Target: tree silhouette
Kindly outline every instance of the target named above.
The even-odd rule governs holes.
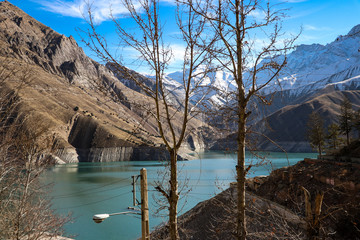
[[[342,142],[340,136],[339,138],[340,132],[340,127],[335,123],[333,123],[328,126],[328,133],[326,136],[327,143],[329,148],[334,150],[338,148],[341,143]]]
[[[312,148],[317,150],[321,157],[322,154],[323,148],[323,147],[325,143],[325,136],[324,123],[320,115],[316,112],[312,112],[309,116],[309,119],[307,124],[308,128],[307,133],[307,137]]]
[[[350,133],[353,127],[352,125],[353,113],[352,107],[351,103],[347,97],[344,97],[344,98],[341,104],[341,110],[339,118],[339,124],[341,132],[346,135],[346,139],[347,145],[348,147],[350,143]]]

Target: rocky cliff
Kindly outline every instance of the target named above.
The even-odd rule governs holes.
[[[0,3],[0,39],[1,43],[0,52],[2,56],[14,57],[28,63],[40,66],[47,72],[67,79],[71,83],[75,83],[83,85],[89,84],[89,79],[96,77],[107,77],[106,68],[86,56],[82,49],[81,50],[72,36],[67,37],[56,32],[36,20],[25,13],[15,6],[5,1]]]
[[[27,78],[32,80],[26,82],[26,89],[20,91],[21,103],[18,114],[24,114],[31,118],[35,116],[47,122],[50,127],[50,133],[55,137],[58,148],[58,155],[64,162],[89,161],[157,160],[167,157],[163,148],[159,147],[162,141],[158,134],[156,121],[147,115],[147,109],[142,109],[135,106],[142,105],[151,106],[151,100],[140,91],[134,91],[126,86],[107,68],[88,57],[72,37],[61,35],[31,17],[15,6],[6,1],[0,3],[0,64],[4,68],[4,62],[10,62],[12,69],[23,75],[28,74]],[[194,119],[188,123],[191,130],[188,136],[187,147],[184,151],[193,150],[200,151],[206,144],[202,132],[204,128],[211,129],[199,120]],[[1,86],[0,91],[18,88],[19,76],[13,76],[7,82],[6,86]],[[104,94],[104,89],[110,89],[117,98],[110,94]],[[176,129],[180,126],[181,121],[175,122]]]

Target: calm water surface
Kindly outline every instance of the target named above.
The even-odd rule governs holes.
[[[160,180],[166,166],[158,162],[116,162],[112,163],[82,163],[57,166],[48,171],[45,175],[45,182],[54,183],[53,196],[53,207],[59,214],[66,214],[71,211],[75,220],[65,226],[67,234],[76,239],[85,240],[106,240],[119,239],[126,240],[136,239],[141,236],[140,218],[133,216],[125,215],[113,216],[107,219],[102,224],[97,224],[92,221],[92,215],[100,213],[110,213],[126,211],[128,206],[132,206],[132,195],[131,176],[139,174],[141,168],[147,168],[149,187],[150,227],[152,228],[166,221],[166,217],[154,215],[154,211],[158,208],[154,199],[160,196],[153,188],[155,180]],[[235,177],[234,171],[236,155],[213,152],[199,154],[197,160],[179,162],[180,171],[179,176],[180,187],[185,184],[190,191],[186,197],[181,199],[179,205],[180,215],[193,207],[198,203],[211,197],[228,187],[230,182],[234,181]],[[283,153],[269,153],[267,157],[271,164],[253,167],[248,177],[268,175],[271,169],[291,165],[307,157],[315,157],[317,154],[291,153],[287,156]],[[248,163],[255,163],[259,160],[247,156]],[[139,182],[138,180],[137,189],[137,196],[140,202]]]

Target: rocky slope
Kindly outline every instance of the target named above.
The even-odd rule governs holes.
[[[271,173],[269,177],[263,178],[249,188],[254,193],[291,209],[301,216],[305,216],[304,192],[301,187],[305,188],[310,192],[312,200],[312,204],[314,204],[314,198],[318,192],[324,192],[324,197],[320,217],[320,236],[326,239],[360,239],[360,232],[358,226],[360,223],[360,203],[359,205],[360,179],[358,173],[360,169],[359,163],[352,163],[318,160],[306,159],[293,166],[276,170]]]
[[[260,124],[254,127],[262,128],[263,133],[283,148],[290,152],[311,152],[312,150],[309,144],[306,136],[308,119],[309,115],[314,111],[320,114],[324,121],[324,126],[326,127],[332,123],[338,123],[338,119],[340,114],[340,106],[345,95],[351,102],[353,109],[360,109],[360,91],[355,90],[341,91],[325,90],[323,92],[319,92],[310,98],[299,104],[289,105],[284,107],[270,115]],[[263,150],[274,151],[279,151],[279,148],[265,139],[260,139],[258,147]]]
[[[360,109],[360,91],[358,90],[337,91],[328,86],[328,87],[310,96],[304,96],[302,101],[297,104],[290,104],[276,111],[257,123],[251,126],[252,129],[266,136],[266,138],[258,135],[252,137],[257,150],[264,151],[281,151],[285,150],[288,152],[312,152],[313,150],[310,145],[306,136],[308,126],[307,126],[309,115],[314,111],[318,113],[323,118],[325,128],[332,123],[338,123],[338,120],[340,112],[340,105],[345,96],[351,101],[353,110]],[[214,150],[236,149],[236,134],[230,134],[229,136],[216,142],[211,148]],[[275,144],[267,139],[268,138],[277,143]]]
[[[148,117],[145,109],[139,109],[133,105],[149,105],[150,100],[144,95],[127,87],[118,80],[111,71],[104,66],[87,57],[72,37],[68,37],[59,34],[34,19],[9,2],[0,2],[0,63],[10,62],[13,69],[24,75],[27,71],[32,80],[26,84],[26,89],[20,92],[21,100],[19,114],[25,114],[31,117],[38,117],[49,124],[51,134],[53,134],[59,147],[58,156],[67,162],[86,161],[156,160],[165,158],[164,149],[160,147],[162,139],[158,136],[156,121]],[[208,131],[209,127],[194,118],[189,124],[190,133],[184,147],[184,152],[203,149],[206,144],[202,135],[203,130]],[[17,89],[19,80],[18,76],[13,76],[0,90]],[[104,86],[111,88],[118,97],[116,102],[112,95],[104,95],[102,90]],[[176,128],[182,124],[180,120],[175,123]],[[4,67],[3,63],[0,67]]]
[[[358,173],[360,164],[306,159],[295,165],[275,170],[268,176],[257,177],[247,180],[247,190],[246,194],[247,208],[246,212],[248,233],[247,239],[309,239],[306,235],[306,229],[304,195],[303,187],[309,191],[312,199],[320,192],[324,192],[323,204],[321,209],[319,234],[321,239],[360,239],[359,225],[360,221],[360,206],[359,202],[360,180]],[[179,217],[179,233],[181,239],[234,239],[236,212],[236,184],[212,198],[202,202],[189,211]],[[166,227],[160,227],[151,234],[154,239],[168,239],[168,233]]]
[[[232,185],[231,187],[212,198],[199,203],[193,208],[178,218],[178,224],[180,239],[188,240],[193,239],[199,240],[218,239],[235,239],[236,201],[237,194],[236,191],[236,185]],[[247,192],[246,199],[246,203],[247,229],[248,235],[246,239],[256,240],[263,239],[305,239],[304,233],[305,223],[301,218],[290,210],[282,206],[254,194]],[[151,233],[151,239],[170,239],[167,227],[160,226]]]
[[[343,96],[349,97],[353,105],[353,109],[356,110],[360,108],[360,101],[359,97],[360,91],[360,25],[356,25],[348,34],[339,37],[333,42],[323,46],[318,44],[308,45],[301,45],[294,51],[288,55],[288,63],[286,67],[279,77],[281,86],[281,90],[267,96],[272,99],[272,105],[264,107],[260,104],[255,102],[259,111],[253,111],[253,115],[259,119],[265,119],[256,124],[252,121],[250,125],[255,125],[256,130],[266,135],[280,145],[284,150],[292,152],[308,152],[312,150],[305,137],[308,115],[313,111],[317,112],[325,119],[325,126],[331,123],[336,123],[338,115],[340,114],[340,106]],[[258,142],[257,148],[261,150],[279,151],[279,148],[262,137],[256,137]],[[235,137],[231,134],[227,139],[221,140],[214,145],[212,149],[220,149],[231,148],[236,145],[234,144]],[[265,76],[259,76],[259,81],[265,80]],[[265,92],[275,88],[271,85]]]

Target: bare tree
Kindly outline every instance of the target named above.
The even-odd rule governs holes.
[[[35,119],[23,114],[19,114],[19,106],[21,102],[20,94],[26,86],[34,77],[29,66],[25,67],[17,64],[15,60],[7,59],[0,64],[0,154],[0,211],[2,215],[0,222],[0,239],[40,239],[57,236],[63,233],[62,227],[68,220],[67,216],[64,218],[57,216],[51,208],[50,199],[46,196],[49,190],[48,186],[44,186],[40,181],[40,177],[46,168],[50,166],[50,158],[46,157],[46,153],[49,154],[52,147],[52,138],[48,136],[47,128],[42,119]]]
[[[164,86],[164,74],[170,63],[172,56],[171,47],[164,42],[164,35],[163,28],[159,14],[159,0],[143,0],[137,1],[123,0],[124,5],[128,11],[128,15],[139,31],[134,33],[123,24],[121,20],[111,16],[116,28],[119,38],[119,45],[132,47],[138,54],[141,61],[147,65],[154,75],[154,88],[148,85],[133,71],[125,67],[121,60],[122,56],[117,59],[109,49],[105,38],[97,33],[97,27],[94,22],[90,6],[87,18],[90,28],[86,33],[87,39],[83,39],[90,48],[104,61],[111,64],[113,70],[125,78],[131,80],[142,89],[146,96],[150,98],[151,103],[132,103],[137,108],[145,109],[148,114],[156,121],[158,131],[166,148],[170,155],[169,185],[158,182],[156,188],[168,202],[169,218],[169,229],[171,239],[179,239],[177,221],[179,190],[177,178],[178,171],[177,164],[178,152],[188,132],[188,123],[196,114],[198,106],[204,97],[197,98],[196,102],[190,103],[191,97],[198,93],[206,96],[206,90],[203,86],[204,77],[211,69],[209,63],[210,54],[207,48],[211,43],[203,35],[206,25],[190,7],[178,5],[176,19],[185,47],[182,70],[183,74],[181,87],[184,93],[182,105],[177,105],[172,103],[169,90]],[[178,128],[174,123],[180,120],[181,124]]]
[[[271,5],[270,1],[250,0],[236,0],[232,1],[228,0],[207,0],[203,1],[191,0],[186,0],[185,2],[211,26],[211,30],[216,36],[216,43],[210,52],[218,64],[225,70],[231,73],[236,84],[237,88],[233,96],[235,111],[233,115],[237,125],[237,163],[236,170],[238,198],[237,201],[237,227],[236,234],[238,239],[246,239],[245,198],[245,178],[248,170],[245,165],[245,142],[246,136],[249,132],[247,128],[247,122],[251,114],[250,107],[250,101],[256,97],[263,103],[269,104],[269,99],[264,98],[264,91],[269,91],[269,86],[277,81],[277,76],[286,64],[287,59],[286,54],[292,47],[296,37],[283,38],[281,26],[281,21],[285,16],[285,9],[279,9],[279,5]],[[256,41],[256,34],[263,34],[266,39],[259,47]]]
[[[22,120],[18,120],[15,127],[8,128],[5,138],[9,139],[8,134],[11,134],[11,142],[6,143],[2,142],[1,151],[2,151],[1,168],[0,194],[1,202],[0,207],[2,215],[0,222],[0,237],[6,239],[40,239],[62,235],[63,231],[62,227],[68,221],[67,217],[61,217],[57,216],[51,206],[51,200],[47,195],[49,191],[49,187],[40,182],[40,176],[51,163],[51,158],[42,155],[49,150],[50,142],[41,137],[43,128],[37,128],[33,125],[31,130],[28,130],[29,125]],[[39,137],[43,142],[43,146],[39,146]]]

